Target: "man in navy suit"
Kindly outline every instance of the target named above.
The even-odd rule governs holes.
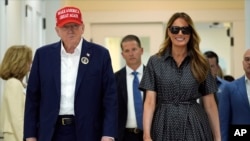
[[[213,51],[206,51],[204,54],[208,61],[212,75],[214,76],[216,83],[218,87],[218,89],[217,91],[214,95],[215,100],[218,106],[219,100],[220,102],[219,96],[224,88],[226,83],[228,82],[222,78],[224,77],[220,75],[221,68],[219,64],[219,58],[217,54]]]
[[[228,141],[229,139],[230,131],[230,126],[233,125],[250,125],[250,49],[248,49],[245,53],[243,57],[243,66],[245,73],[245,75],[225,85],[225,89],[223,89],[221,94],[219,96],[220,101],[219,104],[219,112],[222,140],[223,141]]]
[[[115,82],[115,78],[111,64],[111,59],[107,49],[99,45],[89,42],[82,38],[84,30],[84,25],[82,18],[81,11],[75,7],[64,7],[56,12],[56,17],[57,21],[55,30],[61,39],[59,42],[47,45],[37,49],[33,62],[28,82],[25,108],[24,131],[24,140],[29,141],[112,141],[116,138],[118,115],[117,92]]]
[[[119,121],[118,126],[119,124],[118,139],[120,141],[143,141],[143,134],[142,130],[143,129],[138,126],[138,122],[141,122],[141,123],[142,117],[137,117],[141,119],[141,120],[137,122],[136,116],[136,112],[134,104],[134,100],[135,100],[133,96],[135,94],[133,91],[133,82],[134,76],[131,72],[137,72],[138,79],[141,80],[143,73],[144,66],[143,65],[141,59],[141,57],[143,53],[143,48],[141,47],[141,43],[138,37],[134,35],[128,35],[122,38],[121,45],[122,55],[126,62],[126,66],[121,69],[115,73],[116,80],[117,84],[119,109],[118,116]],[[141,95],[141,107],[143,107],[143,93],[141,92],[138,94]]]

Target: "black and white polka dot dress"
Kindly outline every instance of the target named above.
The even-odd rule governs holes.
[[[191,73],[190,56],[186,57],[178,69],[177,65],[171,56],[168,51],[164,56],[160,57],[155,55],[150,57],[142,78],[140,85],[140,90],[151,90],[156,91],[157,95],[157,104],[153,118],[152,127],[151,129],[153,141],[212,141],[213,139],[212,134],[207,115],[201,105],[196,102],[196,99],[202,96],[207,94],[216,92],[217,88],[215,81],[216,82],[210,73],[204,83],[199,84]]]

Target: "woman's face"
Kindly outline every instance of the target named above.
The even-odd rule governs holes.
[[[192,31],[188,24],[185,20],[181,18],[178,18],[173,22],[172,26],[168,28],[168,34],[172,42],[173,47],[186,47],[188,43],[190,38],[191,32]]]

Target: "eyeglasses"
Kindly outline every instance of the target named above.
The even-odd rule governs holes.
[[[187,35],[191,34],[191,27],[187,26],[182,27],[176,26],[173,26],[169,27],[170,32],[173,34],[178,34],[181,29],[182,33],[183,34]]]

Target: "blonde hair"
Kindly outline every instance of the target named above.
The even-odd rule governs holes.
[[[23,45],[16,45],[9,47],[5,54],[1,64],[0,67],[0,77],[5,80],[8,80],[9,78],[13,78],[13,77],[21,81],[28,72],[29,72],[30,68],[29,68],[32,61],[32,50],[30,47]]]
[[[191,29],[190,39],[187,45],[187,49],[190,55],[191,59],[191,69],[193,74],[197,81],[201,83],[202,82],[206,79],[209,70],[209,66],[208,63],[206,59],[200,51],[199,47],[200,39],[200,38],[194,27],[194,24],[190,16],[183,12],[178,12],[174,14],[173,14],[168,23],[167,22],[167,27],[165,33],[165,38],[158,53],[156,54],[159,56],[163,56],[165,53],[167,49],[172,47],[172,42],[168,34],[169,27],[171,27],[175,20],[179,18],[181,18],[185,20],[188,24]]]

